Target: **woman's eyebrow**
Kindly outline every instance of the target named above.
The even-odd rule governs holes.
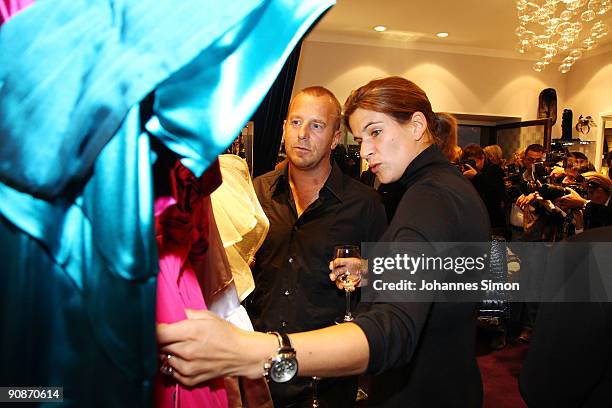
[[[379,124],[383,122],[380,121],[370,121],[372,122],[368,122],[363,128],[362,131],[364,131],[370,126],[374,124]]]

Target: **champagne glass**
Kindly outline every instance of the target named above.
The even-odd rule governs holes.
[[[334,247],[334,267],[341,267],[343,272],[338,278],[342,283],[344,287],[346,300],[346,309],[344,317],[336,321],[336,323],[349,322],[354,320],[351,311],[351,294],[361,279],[361,270],[360,250],[358,246],[352,245],[340,245]],[[343,259],[342,263],[338,265],[336,259]]]
[[[346,299],[346,311],[344,317],[336,320],[337,324],[344,322],[349,322],[354,319],[351,313],[351,308],[350,295],[361,279],[360,270],[361,261],[360,258],[360,250],[358,246],[352,245],[340,245],[334,247],[334,254],[333,259],[346,259],[340,265],[343,269],[343,273],[339,278],[342,282],[344,287]],[[320,408],[320,402],[318,399],[318,382],[321,378],[313,375],[312,380],[312,408]],[[345,258],[355,258],[353,259],[347,259]]]

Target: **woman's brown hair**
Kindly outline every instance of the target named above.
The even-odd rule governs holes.
[[[384,113],[392,117],[396,121],[401,124],[407,123],[415,112],[420,112],[425,116],[429,133],[434,141],[447,154],[453,149],[457,139],[456,120],[450,114],[437,114],[433,112],[430,102],[425,92],[413,82],[399,76],[392,76],[385,78],[374,80],[353,91],[347,99],[344,106],[344,122],[348,130],[352,132],[349,123],[349,118],[357,109],[361,109]]]

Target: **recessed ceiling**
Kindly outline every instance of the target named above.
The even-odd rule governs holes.
[[[337,4],[327,13],[312,31],[307,40],[316,41],[342,42],[406,48],[502,56],[512,58],[536,58],[532,54],[522,55],[516,51],[517,39],[514,33],[518,23],[515,1],[511,0],[345,0],[337,0]],[[611,30],[610,34],[600,40],[599,49],[585,53],[585,57],[599,53],[612,45],[612,12],[608,12],[603,20]],[[371,29],[378,25],[388,26],[387,32],[376,32]],[[448,32],[449,36],[445,38],[436,37],[437,32]]]

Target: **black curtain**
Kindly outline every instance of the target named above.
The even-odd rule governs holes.
[[[274,169],[282,137],[282,125],[287,113],[291,97],[299,59],[302,42],[300,41],[288,58],[280,73],[264,99],[251,119],[254,123],[253,166],[253,176],[256,177]]]

